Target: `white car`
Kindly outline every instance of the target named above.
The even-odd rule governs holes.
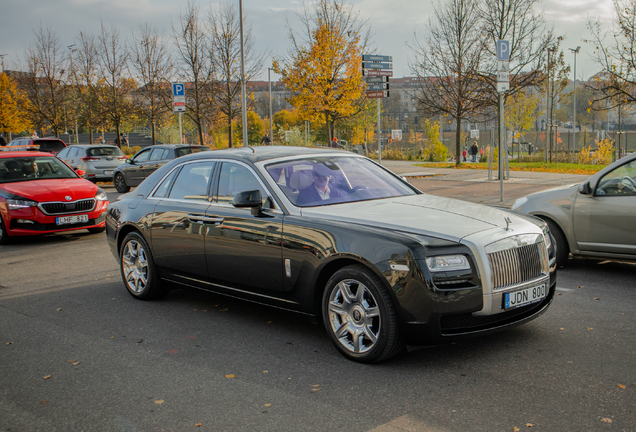
[[[546,221],[555,239],[557,250],[557,264],[561,266],[566,264],[570,253],[575,257],[636,261],[636,153],[632,153],[610,165],[582,183],[539,192],[517,199],[511,209],[536,216]]]

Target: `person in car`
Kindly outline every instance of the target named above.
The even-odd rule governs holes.
[[[344,194],[342,191],[334,186],[328,186],[331,179],[331,170],[325,166],[317,163],[313,168],[312,173],[313,179],[313,183],[304,189],[301,189],[298,196],[297,203],[301,205],[306,203],[317,202],[343,196]]]
[[[22,168],[22,172],[25,177],[30,178],[35,178],[39,176],[39,172],[37,164],[34,159],[33,161],[25,163]]]

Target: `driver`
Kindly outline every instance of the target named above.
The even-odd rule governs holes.
[[[23,175],[28,178],[35,178],[39,176],[39,173],[38,166],[35,160],[31,160],[33,161],[27,162],[24,166],[23,164],[22,171]]]
[[[304,189],[300,190],[297,201],[297,204],[304,204],[313,202],[317,202],[343,196],[344,195],[342,191],[334,186],[333,185],[329,186],[330,181],[332,181],[331,170],[327,167],[321,164],[316,164],[313,168],[312,173],[313,179],[313,183]]]

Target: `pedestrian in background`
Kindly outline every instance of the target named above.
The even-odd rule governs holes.
[[[484,149],[482,145],[479,149],[479,152],[480,156],[479,161],[481,161],[481,157],[482,158],[484,154]]]
[[[5,135],[0,134],[0,146],[6,146],[7,144],[7,142],[4,136]]]
[[[466,162],[467,152],[466,146],[464,146],[464,148],[462,152],[463,162]]]
[[[269,134],[265,134],[261,141],[260,145],[271,145],[271,141],[268,135]]]
[[[472,162],[476,162],[477,155],[479,152],[479,150],[476,141],[472,144],[471,148]]]

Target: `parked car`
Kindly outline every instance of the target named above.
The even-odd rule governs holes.
[[[13,237],[39,235],[49,233],[85,229],[92,233],[102,232],[105,228],[105,214],[108,203],[107,197],[103,190],[92,183],[82,178],[62,161],[48,153],[28,151],[21,152],[0,152],[0,244],[7,244]]]
[[[132,194],[123,195],[107,209],[107,239],[113,255],[118,260],[124,285],[133,297],[144,300],[160,297],[172,286],[193,287],[293,311],[322,321],[335,347],[347,358],[362,362],[376,362],[400,352],[405,344],[417,345],[432,344],[496,331],[532,320],[545,312],[552,300],[556,288],[555,256],[547,225],[538,218],[466,202],[424,194],[399,177],[364,156],[332,149],[258,146],[192,154],[171,161],[150,175]]]
[[[138,185],[158,168],[171,160],[187,154],[211,150],[210,147],[197,145],[165,144],[167,145],[157,145],[145,148],[141,150],[114,170],[112,177],[114,185],[118,192],[123,193],[128,192],[130,188]]]
[[[73,168],[85,171],[85,178],[93,182],[102,181],[110,182],[113,178],[114,169],[125,162],[128,158],[117,146],[109,145],[71,145],[62,150],[57,156]]]
[[[20,137],[14,139],[10,142],[7,145],[4,149],[6,151],[23,151],[27,150],[45,152],[56,155],[67,146],[62,140],[55,138],[42,138]]]
[[[536,216],[546,221],[555,239],[557,252],[557,264],[561,266],[566,265],[570,253],[576,258],[591,258],[636,261],[636,153],[632,153],[608,166],[582,183],[539,192],[517,199],[511,209]]]

